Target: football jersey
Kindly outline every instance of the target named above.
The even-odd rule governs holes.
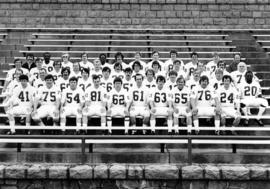
[[[106,81],[105,78],[102,78],[100,84],[100,85],[104,87],[108,93],[113,89],[113,79],[112,78],[108,78]]]
[[[86,80],[82,79],[84,78],[79,78],[78,83],[78,87],[79,87],[84,91],[93,84],[92,83],[92,82],[90,78],[89,78]]]
[[[122,87],[128,92],[130,88],[134,85],[134,80],[131,78],[128,82],[128,79],[127,81],[125,77],[123,80],[123,86]]]
[[[86,101],[90,101],[92,106],[93,105],[102,106],[105,101],[106,97],[106,93],[107,93],[105,88],[103,86],[99,86],[97,89],[93,84],[92,86],[88,87],[85,92],[85,99]]]
[[[158,76],[162,76],[166,78],[166,72],[164,71],[159,71],[155,73],[155,77],[157,78]]]
[[[50,88],[50,89],[45,86],[40,87],[37,94],[37,98],[41,104],[42,105],[56,105],[56,101],[57,103],[61,97],[61,93],[58,87],[54,85]]]
[[[61,77],[59,78],[58,79],[56,83],[57,87],[58,86],[61,91],[62,91],[67,88],[69,87],[69,79],[66,80]]]
[[[169,60],[165,61],[164,66],[164,71],[167,73],[172,70],[173,70],[173,60],[171,59],[167,59]],[[180,60],[181,64],[180,66],[180,70],[183,70],[184,68],[184,64],[182,60]]]
[[[44,60],[43,63],[42,67],[46,68],[47,72],[47,73],[51,73],[54,69],[53,65],[54,61],[52,60],[51,59],[47,65]]]
[[[196,68],[197,68],[198,62],[197,64],[193,64],[193,62],[188,62],[185,66],[185,71],[187,74],[187,76],[191,76]]]
[[[159,63],[161,67],[161,71],[165,71],[165,66],[164,62],[163,62],[159,60],[156,61]],[[149,62],[146,64],[146,71],[148,69],[152,69],[152,63],[155,61],[153,60]]]
[[[167,80],[164,86],[166,88],[169,90],[173,90],[177,85],[177,84],[175,81],[174,83],[169,80]]]
[[[119,77],[122,79],[124,79],[125,75],[124,72],[120,71],[122,72],[118,72],[112,71],[111,76],[112,79],[116,79],[114,78]]]
[[[46,82],[45,84],[45,80],[38,79],[33,82],[33,87],[36,89],[41,88],[39,87],[45,86]]]
[[[211,79],[209,85],[215,89],[216,90],[218,90],[223,84],[222,79],[218,81],[216,78],[212,78],[214,79]]]
[[[212,104],[212,100],[216,98],[217,97],[215,92],[212,87],[208,86],[204,89],[200,86],[197,87],[192,91],[191,98],[195,99],[197,103],[197,106],[211,106]]]
[[[24,106],[31,107],[33,102],[33,98],[35,97],[35,90],[29,83],[26,88],[24,88],[20,85],[14,88],[13,93],[11,98],[14,99],[11,101],[15,101],[19,102],[19,106]]]
[[[196,81],[192,78],[186,82],[186,86],[191,90],[193,90],[195,87],[199,86],[199,81]]]
[[[171,93],[167,88],[163,87],[161,90],[157,87],[155,88],[151,91],[150,97],[150,101],[152,101],[153,102],[155,107],[168,107],[168,104],[171,99]]]
[[[94,70],[90,73],[90,77],[94,75],[97,75],[101,78],[99,79],[103,78],[102,70],[101,69],[97,71],[95,70]]]
[[[179,71],[174,70],[177,72],[177,77],[184,76],[182,77],[186,78],[187,74],[184,70],[180,69]],[[169,77],[168,74],[167,77]]]
[[[238,70],[233,72],[232,71],[231,76],[235,85],[237,86],[245,81],[245,75],[246,71],[244,72],[239,72]]]
[[[36,67],[31,69],[29,74],[30,80],[31,81],[32,81],[39,78],[39,69]]]
[[[131,101],[129,99],[129,95],[126,90],[122,88],[119,92],[114,89],[112,89],[108,97],[108,102],[112,104],[110,105],[113,107],[125,107],[127,102]]]
[[[75,90],[71,90],[71,88],[69,87],[65,89],[64,89],[62,93],[62,97],[61,102],[66,104],[64,105],[67,106],[72,106],[74,105],[75,107],[79,105],[84,102],[84,94],[83,90],[79,87],[78,86]]]
[[[130,92],[129,96],[132,103],[131,102],[131,106],[139,107],[143,107],[147,106],[149,95],[149,89],[145,86],[142,85],[140,88],[135,84],[130,90]]]
[[[258,81],[253,80],[252,83],[249,84],[245,81],[241,84],[238,86],[238,88],[240,92],[241,99],[246,98],[259,97],[257,96],[261,94],[261,87],[259,83],[260,82],[256,82]]]
[[[60,78],[62,77],[61,70],[58,71],[60,72],[56,72],[55,70],[51,71],[50,73],[53,77],[55,82]]]
[[[143,81],[143,85],[150,89],[155,88],[157,85],[155,80],[154,78],[151,82],[146,79]]]
[[[217,68],[217,65],[213,60],[209,62],[206,64],[206,70],[210,72],[210,74],[214,73],[215,72]]]
[[[172,101],[175,105],[177,107],[181,107],[179,106],[184,107],[182,106],[187,107],[188,105],[189,100],[190,102],[190,92],[191,92],[189,88],[185,86],[184,86],[182,90],[181,90],[177,87],[174,88],[171,93],[172,95]]]
[[[231,86],[227,89],[223,86],[221,86],[217,91],[217,96],[219,100],[221,107],[234,107],[234,105],[237,101],[239,98],[239,94],[236,88]]]
[[[12,80],[8,85],[4,94],[8,96],[12,96],[13,92],[15,88],[21,85],[20,82],[15,79],[16,80]]]
[[[146,62],[145,62],[141,60],[137,60],[138,61],[139,61],[142,67],[142,69],[140,70],[145,71],[146,67]],[[133,60],[135,61],[133,61],[129,63],[130,67],[132,67],[132,66],[136,60]]]
[[[6,79],[6,81],[10,81],[15,79],[16,75],[15,77],[16,68],[12,68],[14,69],[10,69],[7,74]],[[29,75],[29,73],[28,69],[22,68],[21,69],[23,72],[23,74],[28,75]]]
[[[72,71],[69,77],[69,78],[74,77],[76,77],[78,79],[82,78],[81,73],[80,71],[76,73]]]
[[[79,62],[81,69],[84,68],[90,69],[88,70],[90,71],[94,70],[94,66],[92,62],[88,61],[85,63],[82,61],[80,62]]]
[[[70,71],[72,71],[73,67],[73,63],[72,62],[68,62],[66,63],[62,62],[62,69],[68,67],[69,67]]]

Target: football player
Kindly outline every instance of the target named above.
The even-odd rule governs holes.
[[[132,69],[129,67],[127,67],[124,71],[125,76],[123,80],[123,88],[128,92],[131,87],[133,86],[134,82],[134,81],[131,76],[132,76]]]
[[[29,79],[27,75],[22,75],[19,77],[20,85],[15,88],[11,97],[10,101],[10,105],[8,113],[9,121],[11,129],[10,134],[15,134],[15,130],[14,125],[15,127],[15,121],[14,117],[19,115],[23,115],[26,116],[26,126],[30,126],[30,116],[32,111],[34,99],[34,95],[35,91],[33,87],[29,84]]]
[[[192,52],[190,56],[191,56],[191,61],[186,64],[185,65],[185,71],[187,74],[187,80],[189,80],[189,79],[193,73],[194,71],[197,67],[199,62],[198,57],[198,53],[196,52]]]
[[[29,79],[31,83],[35,80],[39,78],[39,73],[41,68],[45,68],[46,69],[46,73],[47,71],[46,67],[43,66],[43,62],[42,59],[38,58],[35,60],[35,63],[37,67],[35,67],[30,70],[29,77],[31,79]]]
[[[176,49],[172,49],[171,51],[170,49],[170,60],[169,58],[166,62],[165,60],[165,71],[167,75],[171,70],[173,70],[174,61],[178,60],[179,64],[180,62],[180,69],[183,69],[184,65],[184,64],[182,60],[179,60],[177,58],[178,54]]]
[[[33,85],[36,90],[38,90],[38,88],[44,86],[45,84],[45,77],[47,74],[47,72],[45,68],[41,68],[39,71],[39,79],[37,79],[33,81]]]
[[[201,72],[197,69],[195,69],[193,73],[193,75],[190,79],[190,80],[187,81],[186,84],[190,89],[191,90],[192,90],[197,86],[199,86],[199,82],[201,74]]]
[[[80,63],[78,62],[74,62],[73,64],[73,68],[71,72],[70,77],[77,77],[75,78],[80,79],[82,77],[81,74],[81,70]]]
[[[89,69],[87,68],[82,68],[81,72],[82,78],[79,78],[78,81],[78,86],[82,88],[83,91],[87,90],[85,89],[91,86],[92,82],[89,76]]]
[[[155,74],[154,70],[152,69],[148,69],[146,72],[146,80],[145,78],[144,83],[143,86],[144,84],[147,88],[151,89],[156,87]]]
[[[51,73],[53,71],[54,65],[53,66],[54,62],[55,61],[51,60],[51,54],[49,52],[45,52],[43,55],[43,60],[44,58],[43,65],[46,69],[47,71],[47,73]]]
[[[146,63],[145,62],[141,60],[141,56],[142,57],[140,52],[135,52],[134,59],[136,59],[128,64],[131,65],[132,65],[132,68],[134,72],[135,70],[133,67],[134,63],[137,62],[139,62],[141,66],[140,70],[145,71]]]
[[[165,70],[164,68],[164,64],[163,62],[159,60],[160,54],[158,51],[153,51],[152,54],[152,61],[148,62],[146,65],[146,70],[152,68],[153,68],[153,62],[158,62],[158,63],[160,66],[160,71],[164,71]]]
[[[62,72],[61,67],[62,69],[62,65],[61,61],[55,61],[53,64],[53,69],[52,71],[48,71],[50,70],[48,66],[47,70],[49,74],[50,73],[52,76],[53,74],[54,80],[55,82],[59,80],[57,79],[62,77]]]
[[[157,87],[152,90],[151,93],[149,101],[150,101],[151,112],[150,123],[152,133],[155,133],[156,122],[156,118],[160,116],[165,116],[167,119],[168,128],[168,132],[171,133],[172,131],[172,127],[173,123],[172,118],[171,96],[171,95],[167,88],[164,87],[164,85],[166,81],[165,77],[161,76],[158,76],[156,80],[157,86]]]
[[[177,72],[179,78],[181,75],[185,78],[186,78],[186,72],[184,71],[185,69],[183,64],[182,66],[182,61],[178,60],[175,60],[173,63],[173,70]]]
[[[199,81],[199,86],[194,89],[191,96],[192,113],[193,115],[193,122],[197,135],[199,132],[199,123],[198,118],[201,116],[214,116],[215,120],[215,128],[216,134],[219,134],[220,118],[220,108],[217,96],[212,87],[209,86],[209,80],[207,76],[202,76]],[[214,108],[212,105],[212,100],[214,100],[215,106]]]
[[[98,75],[101,79],[103,77],[102,73],[102,69],[100,60],[99,59],[95,59],[94,62],[94,68],[91,74],[90,75],[91,78],[91,75]]]
[[[217,65],[220,60],[220,58],[218,52],[214,52],[213,54],[212,52],[213,58],[213,60],[207,63],[206,65],[206,69],[209,73],[210,71],[210,74],[215,73],[217,66]]]
[[[143,75],[139,74],[135,75],[135,82],[136,82],[130,91],[130,113],[131,125],[134,126],[136,125],[136,116],[142,116],[143,118],[143,126],[146,127],[149,121],[150,114],[148,106],[149,89],[145,86],[143,84]],[[145,135],[145,130],[143,132]]]
[[[113,67],[114,68],[111,74],[112,79],[115,79],[116,77],[120,77],[122,80],[125,76],[122,70],[122,64],[121,64],[117,62],[116,62]]]
[[[101,127],[105,129],[106,123],[106,89],[102,86],[100,84],[100,77],[96,75],[93,75],[93,85],[87,88],[85,92],[85,107],[83,111],[83,128],[86,128],[88,124],[88,118],[89,116],[91,120],[91,117],[95,116],[99,116],[101,119]]]
[[[66,68],[67,66],[71,71],[73,67],[73,63],[69,61],[70,57],[68,53],[63,53],[62,56],[62,68]]]
[[[254,107],[259,108],[258,116],[256,120],[260,126],[263,126],[263,122],[261,121],[261,117],[265,111],[266,107],[268,106],[268,102],[266,99],[262,98],[261,91],[261,87],[258,81],[256,81],[252,72],[253,71],[247,71],[244,77],[245,79],[243,83],[239,86],[240,96],[241,108],[245,116],[246,116],[249,114],[248,109],[250,107]],[[248,121],[248,117],[245,121],[245,125],[248,125],[249,119]]]
[[[54,85],[54,80],[53,76],[50,74],[45,76],[45,82],[46,82],[45,86],[40,87],[38,91],[35,99],[34,108],[32,116],[35,121],[38,122],[39,125],[44,126],[44,124],[41,119],[44,118],[49,117],[53,118],[54,126],[59,122],[59,113],[60,101],[61,97],[60,90],[57,86]],[[41,106],[38,108],[39,103]]]
[[[123,85],[122,79],[118,77],[116,77],[113,82],[114,86],[114,87],[110,93],[109,97],[108,98],[107,109],[108,107],[107,114],[107,124],[109,132],[110,133],[111,133],[112,121],[112,117],[120,116],[125,118],[124,124],[125,130],[125,134],[128,134],[129,122],[130,122],[129,115],[129,107],[130,103],[129,96],[125,89],[122,88],[122,83]]]
[[[71,77],[69,80],[69,87],[63,90],[61,101],[61,107],[60,116],[61,120],[60,123],[61,129],[64,133],[65,129],[66,123],[66,117],[69,116],[75,116],[76,118],[76,127],[77,125],[76,131],[78,134],[81,127],[82,121],[82,111],[84,104],[84,94],[83,90],[79,87],[77,86],[78,82],[78,79],[75,77]]]
[[[65,68],[63,68],[61,72],[62,77],[58,78],[58,81],[57,79],[56,84],[60,89],[62,91],[67,88],[68,88],[69,84],[70,69],[67,67]]]
[[[113,86],[113,80],[110,75],[111,71],[111,69],[110,68],[105,66],[102,70],[103,78],[101,80],[101,84],[104,88],[105,86],[105,88],[108,93],[112,90]]]
[[[221,86],[222,84],[223,86],[223,81],[222,76],[223,78],[223,72],[222,70],[218,68],[219,69],[216,69],[215,73],[215,77],[210,80],[210,86],[211,86],[216,90],[218,90]]]
[[[85,52],[81,54],[81,61],[79,63],[81,69],[83,68],[87,68],[91,71],[94,70],[94,66],[93,63],[88,60],[88,56],[86,52]]]
[[[245,63],[244,62],[240,62],[237,67],[238,68],[237,70],[232,72],[231,75],[231,76],[236,87],[238,88],[239,85],[244,82],[245,78],[245,74],[247,70],[247,67]]]
[[[169,77],[169,78],[166,83],[165,85],[165,89],[166,88],[170,90],[174,90],[172,89],[177,86],[176,80],[178,75],[177,76],[177,72],[173,70],[171,70],[168,75]]]
[[[178,133],[179,120],[179,116],[184,116],[186,119],[186,121],[189,135],[191,133],[192,121],[191,117],[192,115],[191,111],[190,98],[190,93],[191,93],[189,88],[185,86],[185,80],[183,76],[179,76],[181,77],[177,78],[177,87],[175,87],[172,91],[172,104],[174,111],[174,115],[173,113],[174,119],[174,124],[175,132]]]
[[[161,66],[159,62],[157,61],[153,61],[152,64],[152,69],[154,70],[156,78],[157,77],[160,75],[164,77],[166,77],[166,75],[165,71],[163,71]]]
[[[143,67],[139,61],[134,61],[132,64],[130,63],[132,66],[132,68],[133,72],[132,77],[135,78],[135,75],[140,74],[144,75],[143,74]]]
[[[122,67],[123,70],[127,68],[128,67],[130,66],[128,64],[124,62],[124,56],[121,52],[117,52],[114,57],[115,57],[115,63],[120,63]]]

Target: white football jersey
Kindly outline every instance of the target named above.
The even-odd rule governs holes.
[[[209,85],[215,89],[216,90],[218,90],[223,84],[222,79],[218,81],[216,78],[216,77],[212,79],[211,78]]]
[[[209,62],[206,64],[206,69],[209,73],[210,71],[210,75],[211,74],[215,72],[217,68],[217,65],[213,60]]]
[[[85,100],[91,102],[91,106],[94,105],[98,106],[102,106],[105,101],[107,92],[106,93],[106,89],[102,86],[100,86],[97,88],[93,85],[89,87],[88,87],[85,92]]]
[[[106,81],[105,78],[102,78],[100,83],[101,87],[102,85],[106,90],[108,94],[113,88],[113,79],[112,78],[108,78]]]
[[[78,79],[82,78],[81,73],[80,71],[76,73],[72,71],[71,72],[69,78],[74,77],[76,77]]]
[[[231,86],[227,89],[223,86],[221,86],[217,91],[217,96],[219,100],[221,107],[234,107],[234,106],[237,102],[239,99],[239,93],[235,87]]]
[[[33,67],[30,71],[29,75],[30,81],[31,81],[35,80],[39,78],[39,70],[36,66],[34,69]]]
[[[108,103],[111,104],[112,107],[126,107],[126,104],[130,101],[128,92],[124,89],[122,88],[119,92],[114,89],[113,88],[108,96]]]
[[[118,72],[112,71],[111,76],[112,79],[116,79],[114,78],[119,77],[122,79],[124,79],[125,75],[124,72],[120,71],[122,72]]]
[[[146,79],[143,81],[143,85],[150,89],[155,88],[156,88],[157,85],[155,80],[154,78],[151,82]]]
[[[173,104],[177,107],[186,107],[188,106],[188,102],[190,102],[190,94],[191,92],[189,88],[185,86],[184,86],[182,90],[181,90],[177,87],[174,88],[171,93],[172,93],[172,100]]]
[[[199,81],[196,81],[192,78],[186,82],[186,86],[191,90],[192,90],[198,86],[199,86]]]
[[[15,79],[16,75],[15,77],[16,68],[13,68],[9,70],[6,77],[6,81],[10,81]],[[24,72],[22,73],[29,76],[29,72],[28,69],[22,68],[20,69]]]
[[[96,71],[98,70],[92,70],[94,71],[90,72],[90,77],[94,76],[92,75],[97,75],[101,78],[99,79],[103,78],[102,70],[100,69],[101,70]]]
[[[52,72],[49,73],[53,76],[55,82],[57,82],[58,79],[62,77],[61,71],[60,69],[57,73],[54,69]]]
[[[84,68],[90,69],[89,70],[90,72],[94,70],[94,66],[92,62],[88,61],[86,63],[82,61],[80,62],[79,62],[81,69]]]
[[[15,88],[21,85],[20,82],[15,79],[16,80],[12,80],[8,85],[6,89],[5,93],[2,94],[4,94],[8,96],[8,97],[12,96],[13,92]]]
[[[62,93],[62,97],[61,100],[62,104],[66,104],[63,106],[72,106],[74,105],[76,107],[82,103],[84,103],[84,94],[83,90],[79,87],[78,86],[75,90],[71,90],[71,89],[69,86],[68,88],[64,89]]]
[[[128,82],[128,79],[127,81],[125,77],[123,80],[123,86],[122,87],[128,92],[130,88],[133,88],[131,87],[135,84],[133,79],[131,78]]]
[[[185,64],[185,71],[187,75],[187,76],[191,76],[193,73],[196,68],[197,70],[198,62],[197,64],[193,64],[193,62],[187,62],[189,63]]]
[[[169,100],[170,102],[171,100],[171,93],[167,88],[163,87],[161,90],[157,87],[152,90],[151,91],[150,97],[150,101],[153,102],[155,107],[168,107]]]
[[[45,67],[46,69],[48,74],[52,74],[51,73],[54,69],[53,65],[54,61],[52,60],[51,59],[47,65],[44,60],[43,63],[42,67]]]
[[[61,91],[62,91],[67,88],[69,87],[69,79],[66,80],[61,77],[59,78],[58,79],[56,82],[57,87],[58,86]]]
[[[141,85],[143,86],[139,87],[135,84],[130,90],[130,94],[129,95],[131,102],[131,106],[140,107],[146,107],[148,102],[149,96],[149,88],[146,88],[148,87]]]
[[[37,88],[39,88],[46,85],[45,80],[38,79],[34,81],[33,86],[35,89],[40,90]]]
[[[44,86],[40,87],[37,93],[37,98],[39,102],[42,105],[56,105],[56,101],[57,103],[61,98],[61,92],[57,86],[53,85],[50,89],[46,86]]]
[[[82,79],[84,78],[79,78],[78,83],[78,87],[79,87],[84,91],[89,87],[92,85],[92,81],[89,77],[87,80]]]
[[[33,100],[35,96],[35,89],[28,83],[27,87],[25,88],[24,88],[20,85],[14,88],[13,93],[11,99],[12,102],[19,102],[19,106],[24,106],[31,107],[33,104]]]
[[[174,83],[169,80],[168,79],[164,85],[164,87],[168,89],[169,90],[173,90],[177,85],[177,84],[175,81]]]
[[[208,106],[212,106],[212,100],[216,98],[217,96],[215,92],[212,87],[210,87],[209,85],[204,89],[200,86],[197,87],[192,91],[191,98],[195,99],[197,103],[197,106],[204,106],[202,107]]]
[[[68,62],[66,63],[62,62],[62,69],[68,67],[69,67],[70,71],[72,71],[73,67],[73,63],[72,62]]]
[[[259,97],[257,96],[261,94],[261,87],[259,83],[260,82],[258,82],[254,80],[253,79],[252,83],[249,84],[245,81],[238,86],[239,92],[240,90],[240,95],[241,99],[246,98]]]
[[[231,74],[231,76],[235,85],[236,86],[237,86],[245,81],[245,75],[246,71],[244,72],[240,72],[237,70],[238,71],[233,71]]]
[[[173,61],[171,58],[169,59],[166,61],[165,60],[164,67],[164,71],[167,73],[172,70],[173,70]],[[180,66],[180,70],[184,70],[184,62],[181,60],[180,59],[181,65]]]

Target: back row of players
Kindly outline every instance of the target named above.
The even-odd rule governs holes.
[[[135,116],[143,116],[144,127],[148,125],[150,118],[150,126],[153,133],[155,129],[155,119],[158,115],[167,117],[168,131],[174,130],[178,133],[178,116],[186,116],[189,132],[192,126],[192,114],[194,127],[199,131],[198,116],[215,116],[215,125],[217,132],[221,122],[221,126],[225,125],[225,117],[235,117],[234,126],[238,125],[240,120],[240,107],[246,115],[250,114],[247,107],[252,106],[259,107],[258,122],[262,125],[260,118],[268,104],[267,100],[261,98],[261,89],[257,78],[247,68],[246,63],[240,62],[236,71],[228,73],[224,62],[219,60],[218,54],[214,55],[214,60],[205,65],[198,61],[198,54],[194,52],[191,56],[191,62],[185,64],[177,58],[177,53],[174,49],[170,51],[171,58],[164,63],[158,60],[159,52],[153,52],[153,60],[147,64],[140,60],[140,54],[136,53],[137,59],[129,64],[123,63],[123,56],[120,52],[116,58],[117,62],[113,64],[104,63],[103,58],[95,59],[93,63],[88,61],[87,54],[83,54],[81,62],[70,63],[68,54],[63,54],[62,61],[52,61],[44,55],[44,60],[36,59],[36,67],[29,70],[22,68],[22,60],[15,60],[15,68],[10,70],[7,76],[4,91],[7,96],[5,103],[7,106],[6,110],[9,116],[12,134],[14,131],[14,116],[23,114],[27,115],[27,124],[30,124],[30,116],[42,125],[41,118],[49,116],[54,118],[55,124],[60,119],[60,125],[64,132],[67,116],[76,116],[78,131],[88,126],[88,117],[101,116],[101,126],[105,129],[106,123],[111,133],[111,117],[118,116],[125,117],[125,131],[127,132],[131,121],[131,126],[135,125]]]

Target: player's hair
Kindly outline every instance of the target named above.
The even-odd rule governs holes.
[[[154,77],[155,77],[155,73],[153,69],[148,69],[145,74],[147,76],[149,72],[152,72],[153,76]]]
[[[120,77],[116,77],[113,82],[114,85],[116,82],[120,82],[122,85],[122,79]]]
[[[117,60],[117,57],[120,56],[121,56],[122,61],[124,59],[124,55],[120,52],[117,52],[114,57],[115,57],[115,60]]]
[[[25,80],[29,81],[29,79],[27,75],[23,74],[19,76],[19,81]]]
[[[30,53],[29,53],[27,54],[26,55],[26,60],[27,58],[28,57],[32,57],[34,60],[34,54]]]
[[[195,55],[198,57],[199,57],[198,53],[194,51],[190,54],[190,58],[191,57]]]
[[[111,69],[109,67],[105,66],[104,68],[103,66],[102,72],[107,72],[108,70],[111,74]]]
[[[62,54],[61,58],[62,57],[65,55],[67,55],[69,59],[70,56],[69,53],[62,53]]]
[[[17,58],[17,59],[14,60],[14,64],[19,61],[22,65],[22,60]]]
[[[229,75],[225,75],[222,77],[222,81],[224,84],[225,79],[229,79],[231,83],[232,81],[232,77]]]
[[[217,70],[216,68],[215,74],[223,74],[223,70],[218,68]]]
[[[74,76],[70,78],[69,81],[69,82],[74,81],[78,82],[78,78]]]
[[[124,69],[124,73],[129,72],[133,72],[133,70],[129,67],[128,67]]]
[[[199,83],[201,84],[201,82],[205,81],[206,79],[209,84],[209,78],[206,76],[204,75],[200,77]]]
[[[94,74],[93,76],[92,74],[92,79],[93,81],[97,79],[101,79],[100,78],[98,75]]]
[[[54,82],[54,78],[53,75],[49,74],[47,75],[46,75],[44,80],[46,80],[44,81],[52,79]]]
[[[158,68],[160,71],[161,67],[161,66],[158,61],[153,61],[152,64],[152,69],[154,65],[158,65]]]
[[[69,67],[65,67],[61,70],[61,74],[62,76],[64,72],[67,71],[68,71],[68,75],[70,75],[70,71],[71,72]]]
[[[153,51],[151,55],[153,56],[156,52],[159,56],[160,55],[159,51]]]
[[[168,75],[170,76],[175,75],[177,78],[178,74],[175,70],[171,70]]]
[[[177,59],[178,60],[175,60],[173,61],[173,65],[175,65],[178,61],[181,66],[181,61]]]
[[[81,53],[81,59],[83,55],[86,55],[88,59],[88,56],[86,52],[82,52],[84,53]]]
[[[114,69],[119,66],[121,67],[121,71],[122,69],[122,64],[118,62],[117,61],[114,65],[113,69],[114,67]]]
[[[176,81],[177,83],[181,81],[182,80],[183,80],[185,84],[186,80],[185,79],[181,74],[177,79]]]
[[[195,70],[194,68],[193,74],[194,76],[194,73],[199,72],[200,75],[201,73],[201,72],[197,67]]]
[[[82,68],[81,71],[81,73],[86,72],[88,75],[89,77],[89,72],[90,74],[89,68]]]
[[[137,64],[140,68],[141,70],[142,68],[142,66],[140,62],[139,61],[135,61],[132,65],[132,67],[133,71],[135,67]]]
[[[35,60],[35,64],[36,63],[40,61],[42,61],[42,59],[40,58],[36,58]]]
[[[166,80],[165,77],[161,75],[159,75],[156,80],[156,82],[163,81],[165,84]]]
[[[52,56],[51,55],[49,52],[44,52],[43,55],[43,57],[46,55]]]
[[[142,74],[136,74],[134,77],[135,81],[138,79],[136,78],[141,76],[143,81],[144,77]]]
[[[250,74],[254,75],[252,71],[250,70],[249,70],[245,73],[245,77],[249,74]]]
[[[53,67],[57,66],[55,65],[60,65],[61,68],[62,66],[62,62],[58,60],[53,62]]]
[[[173,54],[176,54],[177,57],[178,53],[176,49],[171,49],[170,52],[170,57],[172,53]]]

